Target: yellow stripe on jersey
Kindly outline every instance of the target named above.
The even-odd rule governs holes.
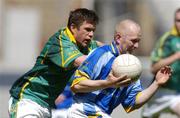
[[[101,116],[102,118],[102,115],[101,115],[97,113],[98,114],[96,114],[93,116],[88,116],[88,118],[99,118]]]
[[[62,37],[62,32],[63,32],[62,30],[59,36],[59,40],[60,50],[61,48],[60,54],[62,58],[62,66],[64,66],[64,58],[63,49],[61,37]]]
[[[159,45],[160,49],[159,47],[158,52],[159,56],[162,56],[163,50],[163,46],[165,41],[170,34],[171,33],[167,32],[161,37],[163,38],[160,38],[160,47]]]
[[[79,54],[78,50],[77,53],[75,53],[69,57],[65,60],[64,59],[64,52],[63,54],[64,50],[63,52],[63,46],[61,38],[62,36],[63,31],[62,31],[59,36],[60,42],[59,41],[61,50],[60,54],[61,52],[62,62],[62,66],[64,67],[67,63],[69,60],[73,58]],[[66,36],[67,35],[73,43],[76,43],[76,41],[74,37],[68,28],[66,28],[64,32]]]
[[[112,43],[111,42],[111,46],[113,53],[116,53],[114,47]]]
[[[25,89],[29,84],[31,80],[33,80],[38,73],[38,72],[34,74],[33,77],[29,77],[28,81],[29,79],[29,81],[25,83],[21,90],[20,95],[20,99],[22,99],[23,95],[23,93]]]
[[[48,49],[45,53],[44,58],[41,62],[41,64],[43,64],[48,52]]]
[[[76,53],[72,55],[67,59],[66,60],[63,64],[63,66],[66,65],[67,62],[71,59],[78,55],[80,53]]]
[[[23,93],[25,89],[29,84],[30,81],[34,78],[36,77],[30,77],[29,81],[25,83],[21,90],[20,95],[20,99],[22,99],[23,95]]]

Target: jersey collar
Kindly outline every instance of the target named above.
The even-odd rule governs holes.
[[[112,51],[115,56],[121,55],[120,54],[119,50],[115,42],[114,40],[110,45]]]
[[[65,32],[65,34],[69,37],[72,42],[76,44],[76,41],[73,35],[69,29],[70,28],[66,27]]]
[[[172,35],[179,36],[178,32],[175,26],[171,29],[170,34]]]

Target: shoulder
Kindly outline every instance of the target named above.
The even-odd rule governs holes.
[[[110,51],[108,49],[109,46],[108,45],[104,45],[104,46],[99,47],[93,50],[93,53],[102,54]]]
[[[105,45],[100,47],[99,47],[93,50],[88,54],[88,58],[98,59],[99,60],[101,58],[108,60],[110,58],[114,57],[114,56],[111,52],[109,46],[110,45]]]

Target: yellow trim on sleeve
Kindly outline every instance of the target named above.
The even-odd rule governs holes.
[[[22,88],[20,94],[20,99],[22,99],[23,95],[23,93],[26,87],[29,85],[30,81],[34,79],[36,77],[30,77],[29,81],[25,83],[25,84]]]
[[[128,113],[136,109],[132,109],[134,108],[131,106],[127,108],[125,108],[126,113],[127,112]],[[140,97],[142,93],[140,92],[138,93],[137,93],[135,101],[138,101],[136,100],[140,98],[138,97]]]
[[[84,76],[85,77],[88,79],[89,79],[89,75],[82,71],[78,70],[76,70],[75,73],[75,78],[80,78]]]
[[[132,108],[132,106],[131,106],[127,108],[125,108],[126,113],[127,112],[128,113],[132,111],[133,111]]]
[[[64,62],[63,61],[63,66],[71,59],[78,55],[79,54],[81,53],[77,53],[72,55]]]
[[[84,80],[89,79],[89,77],[86,73],[79,70],[76,70],[75,73],[75,75],[74,75],[76,79],[73,80],[71,87],[75,85],[76,83],[77,85],[80,81]]]
[[[31,77],[28,79],[29,81],[25,83],[20,92],[20,99],[22,99],[23,95],[23,93],[26,87],[29,85],[30,81],[34,79],[35,78],[37,77],[35,77],[38,73],[38,72],[34,74],[33,77]]]
[[[76,79],[74,79],[71,85],[71,89],[73,92],[73,89],[72,89],[74,85],[78,84],[80,81],[89,79],[89,77],[86,73],[79,70],[76,70],[75,75],[74,75]]]
[[[140,91],[136,96],[135,102],[136,101],[137,101],[142,94]]]
[[[87,78],[86,77],[82,77],[80,78],[76,78],[78,79],[73,80],[71,87],[71,88],[75,85],[79,83],[79,82],[83,80],[87,80]]]
[[[101,113],[97,112],[96,114],[92,115],[88,115],[88,118],[97,118],[102,117]]]

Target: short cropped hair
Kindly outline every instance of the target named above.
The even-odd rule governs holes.
[[[87,8],[77,8],[79,9],[75,9],[75,10],[70,12],[68,22],[68,27],[69,29],[72,24],[74,24],[78,29],[82,24],[84,21],[85,21],[92,24],[96,26],[97,23],[98,25],[99,19],[97,15],[94,11],[86,9]]]
[[[180,8],[178,8],[175,12],[175,13],[180,12]]]

